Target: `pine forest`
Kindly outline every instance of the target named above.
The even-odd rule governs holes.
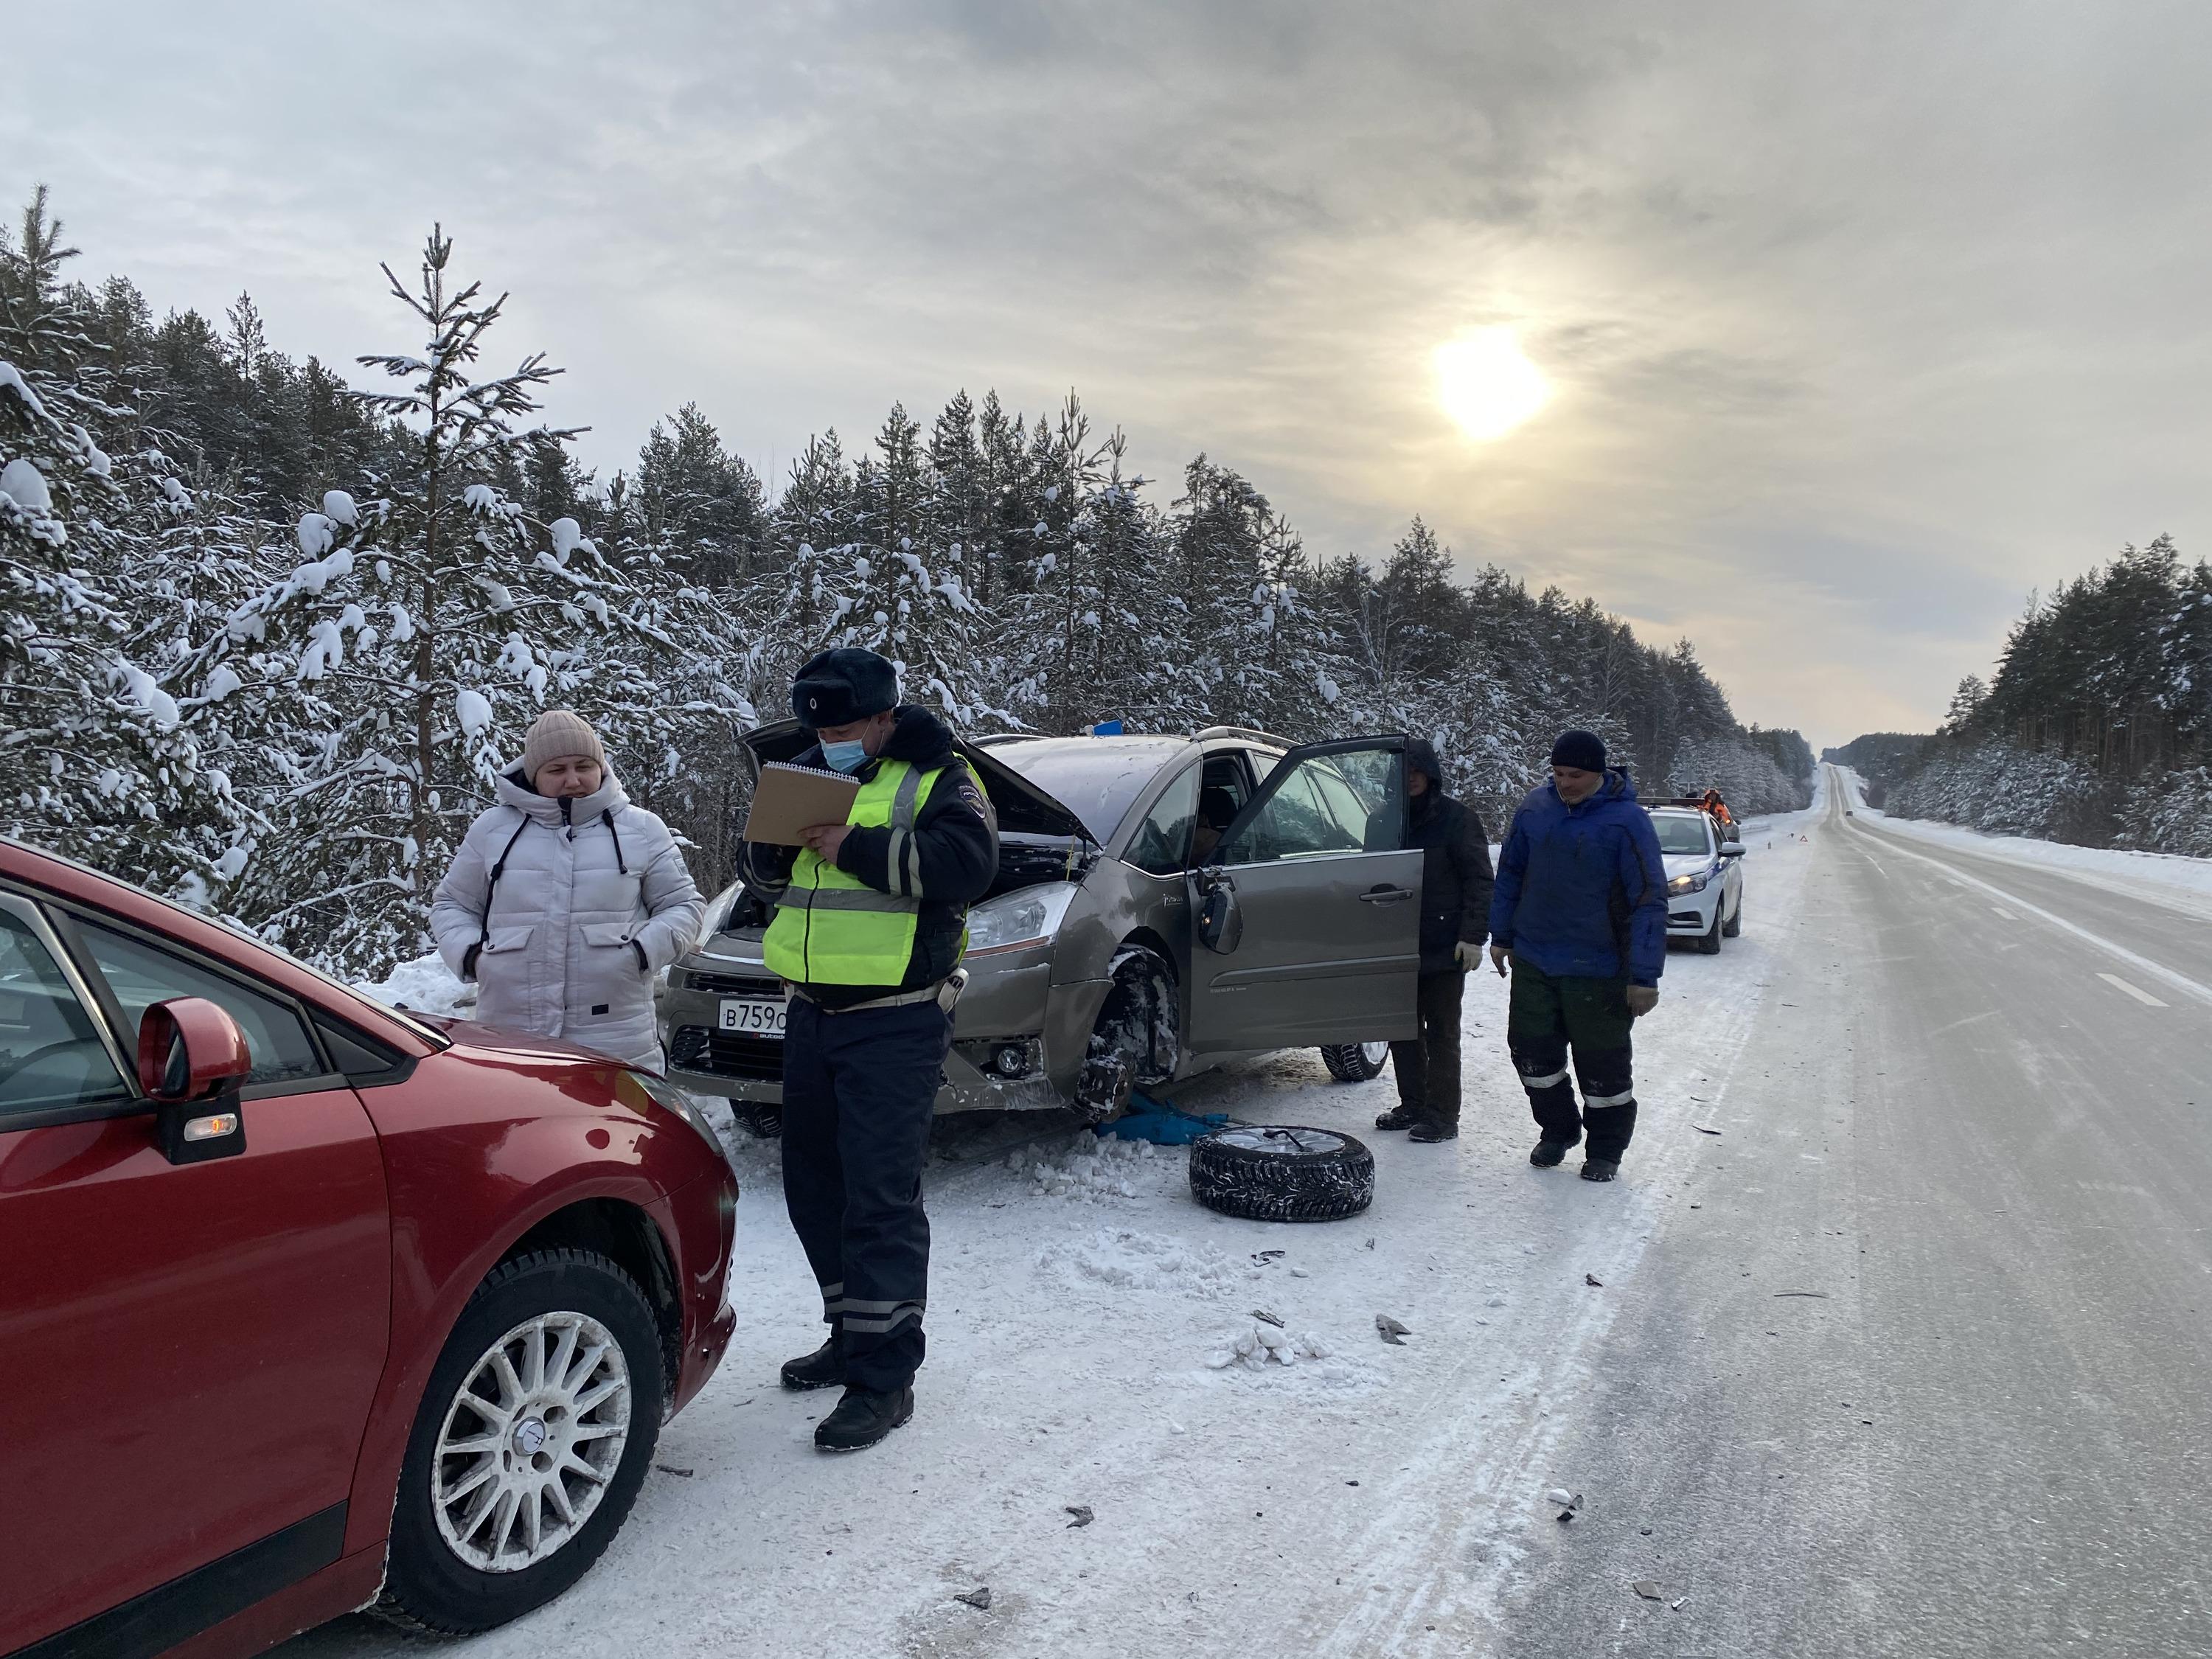
[[[276,349],[246,294],[218,326],[191,310],[162,316],[125,277],[83,283],[42,189],[0,243],[0,751],[9,758],[0,829],[210,910],[335,972],[372,977],[422,950],[422,918],[453,848],[541,708],[573,706],[597,725],[631,795],[676,828],[705,889],[726,880],[744,801],[734,732],[780,714],[793,668],[825,645],[863,644],[898,661],[907,698],[938,708],[963,730],[1073,733],[1107,718],[1141,731],[1240,724],[1297,738],[1397,729],[1431,738],[1495,836],[1564,726],[1596,729],[1650,796],[1719,787],[1741,813],[1795,808],[1808,799],[1812,754],[1796,732],[1744,727],[1688,641],[1655,649],[1593,599],[1529,589],[1495,565],[1465,573],[1419,518],[1387,549],[1323,556],[1310,550],[1255,481],[1201,453],[1169,481],[1136,476],[1122,436],[1075,398],[1039,415],[960,392],[926,420],[896,405],[864,444],[823,432],[773,482],[728,452],[706,413],[689,404],[653,428],[631,467],[597,477],[538,416],[553,365],[506,344],[498,294],[471,279],[443,231],[385,272],[395,351],[363,355],[345,374]],[[1998,679],[1947,738],[2034,746],[2104,780],[2203,760],[2203,701],[2160,702],[2161,652],[2206,658],[2207,579],[2157,546],[2031,617]],[[2125,685],[2080,667],[2058,672],[2070,703],[2026,677],[2059,619],[2132,603],[2195,618],[2130,655]]]

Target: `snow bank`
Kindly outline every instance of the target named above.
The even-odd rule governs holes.
[[[356,984],[354,988],[376,1000],[416,1012],[441,1015],[459,1014],[474,1003],[476,988],[454,978],[440,957],[433,954],[399,964],[384,981]]]
[[[2176,890],[2212,897],[2212,860],[2182,855],[2087,848],[2027,837],[1995,835],[1936,821],[1894,817],[1860,804],[1854,810],[1881,819],[1886,828],[1917,840],[1950,846],[2013,862],[2106,878],[2125,886]]]

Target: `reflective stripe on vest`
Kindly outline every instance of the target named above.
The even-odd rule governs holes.
[[[848,826],[890,829],[886,870],[895,891],[878,890],[807,849],[800,852],[763,944],[765,966],[781,979],[798,984],[896,986],[902,982],[913,954],[921,899],[919,850],[913,834],[919,815],[943,769],[924,773],[906,762],[884,761],[860,790],[848,814]]]

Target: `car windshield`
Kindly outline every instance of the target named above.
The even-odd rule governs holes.
[[[1707,827],[1702,814],[1696,817],[1654,814],[1653,822],[1662,854],[1705,854],[1711,852]]]
[[[1185,754],[1188,745],[1155,738],[1048,738],[996,744],[991,750],[992,757],[1005,763],[1077,815],[1091,837],[1103,845],[1109,842],[1142,791],[1170,761]]]

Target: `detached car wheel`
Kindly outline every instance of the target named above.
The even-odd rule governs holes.
[[[653,1314],[635,1282],[613,1262],[590,1252],[553,1249],[503,1262],[474,1293],[441,1355],[420,1406],[403,1466],[380,1614],[417,1632],[459,1635],[494,1627],[544,1604],[574,1584],[604,1551],[631,1509],[653,1454],[662,1419],[665,1389],[659,1334]]]
[[[1362,1044],[1322,1046],[1319,1052],[1327,1068],[1334,1079],[1344,1082],[1364,1082],[1379,1076],[1389,1058],[1389,1045],[1384,1042]]]
[[[1194,1198],[1203,1206],[1224,1214],[1257,1220],[1318,1221],[1348,1218],[1367,1210],[1374,1194],[1374,1160],[1364,1143],[1336,1132],[1307,1127],[1239,1125],[1217,1131],[1192,1144],[1188,1176]]]

